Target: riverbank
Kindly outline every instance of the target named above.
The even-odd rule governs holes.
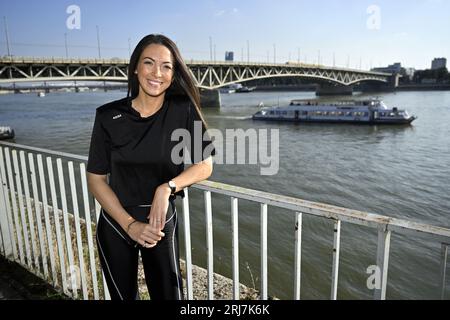
[[[0,300],[65,300],[69,298],[54,289],[51,285],[28,271],[18,264],[10,261],[0,255]]]
[[[407,85],[398,85],[400,86],[396,88],[396,91],[437,91],[450,90],[450,84],[409,84]]]

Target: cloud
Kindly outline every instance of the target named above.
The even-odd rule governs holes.
[[[214,17],[221,17],[227,15],[235,15],[239,13],[239,10],[236,8],[234,8],[230,10],[221,10],[217,11],[214,13]]]
[[[213,15],[217,17],[223,16],[226,12],[226,10],[221,10],[217,12]]]

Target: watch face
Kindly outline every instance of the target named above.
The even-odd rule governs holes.
[[[169,181],[168,184],[171,189],[171,192],[174,193],[176,189],[176,186],[174,182],[173,181]]]

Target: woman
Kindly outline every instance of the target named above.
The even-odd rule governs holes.
[[[183,299],[182,282],[179,265],[177,226],[177,214],[173,199],[177,194],[182,195],[183,188],[207,178],[211,175],[214,150],[210,147],[211,141],[192,141],[191,148],[198,142],[203,150],[208,149],[212,151],[198,159],[193,159],[193,165],[185,169],[183,164],[175,164],[171,156],[172,151],[179,141],[172,141],[171,136],[174,130],[187,129],[194,138],[194,122],[200,123],[204,134],[206,130],[200,110],[199,93],[175,43],[163,35],[148,35],[139,42],[131,57],[128,70],[128,94],[126,98],[103,105],[97,109],[92,135],[87,168],[89,188],[102,207],[97,227],[97,243],[100,260],[111,298],[125,300],[138,299],[137,273],[139,251],[142,258],[147,287],[152,300],[165,299]]]

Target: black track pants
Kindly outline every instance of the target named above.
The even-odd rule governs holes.
[[[183,300],[182,281],[179,264],[178,234],[177,225],[177,212],[174,204],[171,200],[166,218],[166,224],[164,230],[165,236],[152,248],[145,248],[136,244],[107,212],[102,209],[97,226],[97,243],[100,260],[110,294],[112,300],[134,300],[139,298],[137,282],[138,260],[139,250],[141,254],[148,291],[152,300]],[[136,206],[125,208],[132,217],[139,221],[149,223],[147,218],[151,206]]]

